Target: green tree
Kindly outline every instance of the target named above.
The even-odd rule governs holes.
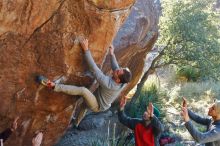
[[[219,22],[220,18],[218,13],[213,10],[213,0],[178,0],[174,1],[168,0],[163,0],[162,5],[162,15],[160,19],[160,36],[158,42],[158,46],[163,49],[162,54],[160,60],[155,63],[154,67],[158,67],[163,66],[167,64],[174,64],[180,67],[183,66],[190,66],[199,69],[202,77],[209,77],[220,80],[219,72],[220,70],[219,60],[220,52],[220,43]]]
[[[200,76],[204,78],[205,77],[213,78],[219,81],[220,77],[220,43],[219,22],[220,18],[218,13],[213,9],[214,0],[162,0],[162,11],[159,24],[160,30],[160,35],[156,47],[159,55],[154,59],[148,71],[145,72],[140,82],[137,86],[137,90],[135,94],[132,99],[128,108],[130,108],[130,105],[134,104],[139,96],[145,82],[150,74],[154,73],[155,69],[163,67],[167,65],[173,64],[178,67],[187,66],[194,68],[200,72]]]

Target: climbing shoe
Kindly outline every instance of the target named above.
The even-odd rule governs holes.
[[[40,75],[36,77],[36,81],[41,84],[51,89],[55,88],[54,87],[54,83],[50,81],[50,80],[45,77],[41,75]]]

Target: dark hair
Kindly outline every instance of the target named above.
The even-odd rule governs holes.
[[[129,69],[127,68],[122,68],[123,70],[123,74],[119,76],[120,82],[121,83],[127,83],[131,81],[132,75]]]

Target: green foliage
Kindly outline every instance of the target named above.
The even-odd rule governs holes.
[[[152,102],[154,106],[158,109],[161,109],[162,107],[162,103],[160,101],[160,95],[159,97],[157,86],[154,84],[152,84],[148,86],[144,86],[144,87],[141,92],[135,103],[132,106],[131,104],[129,116],[136,118],[141,118],[143,114],[146,110],[146,108],[150,101],[151,102]],[[162,116],[161,114],[160,116]],[[160,111],[161,113],[161,110]]]
[[[165,64],[174,64],[178,66],[184,66],[188,65],[199,69],[202,77],[207,76],[212,77],[210,78],[220,79],[220,60],[218,59],[220,55],[220,33],[218,25],[219,25],[219,14],[213,11],[213,6],[214,0],[201,0],[197,1],[193,0],[162,0],[162,15],[160,19],[160,37],[158,41],[158,46],[165,49],[164,50],[161,60],[157,62],[157,65],[162,63]]]
[[[190,66],[186,66],[178,68],[177,73],[177,78],[181,78],[183,77],[187,79],[187,81],[194,81],[194,82],[198,80],[200,76],[200,74],[199,70]]]

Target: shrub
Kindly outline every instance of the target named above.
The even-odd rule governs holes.
[[[185,67],[181,67],[177,69],[177,78],[180,79],[184,79],[184,78],[188,81],[198,81],[199,77],[200,79],[200,74],[199,70],[190,66],[183,66]]]
[[[159,100],[161,100],[160,97],[157,87],[154,83],[153,83],[149,85],[145,85],[140,94],[140,95],[136,101],[135,104],[131,105],[131,107],[129,115],[130,116],[134,118],[141,118],[143,114],[146,110],[147,105],[148,107],[149,102],[152,102],[155,107],[161,111],[160,109],[162,108],[162,104],[164,104]],[[164,116],[162,115],[164,114],[160,115],[160,117]]]

